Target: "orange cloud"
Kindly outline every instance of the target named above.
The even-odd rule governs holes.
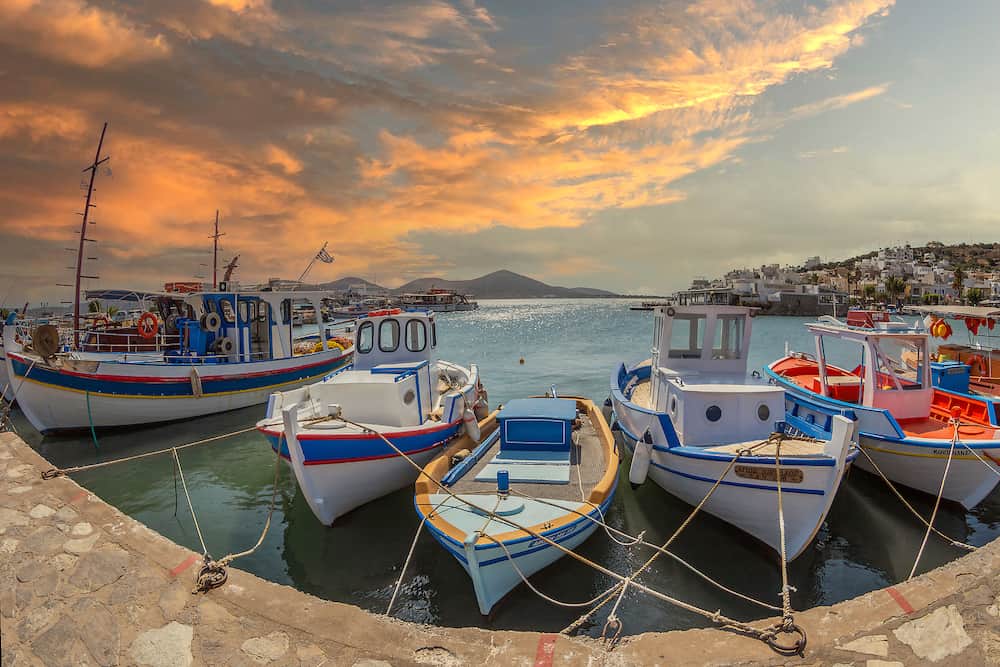
[[[0,32],[0,41],[54,60],[92,68],[107,67],[162,58],[170,54],[170,47],[162,35],[148,35],[141,29],[124,20],[117,14],[91,6],[81,0],[0,0],[0,22],[4,27]]]

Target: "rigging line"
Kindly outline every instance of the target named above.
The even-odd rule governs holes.
[[[953,421],[954,433],[945,468],[943,472],[939,489],[929,521],[927,530],[924,535],[921,545],[918,551],[909,575],[907,581],[913,578],[925,548],[936,517],[945,486],[956,445],[959,440],[959,421],[956,417]]]

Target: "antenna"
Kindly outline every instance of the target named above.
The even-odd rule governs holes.
[[[94,184],[99,166],[109,160],[110,156],[102,158],[100,156],[108,123],[106,120],[102,130],[93,163],[82,171],[90,173],[84,210],[81,214],[82,220],[76,266],[73,325],[74,335],[74,348],[79,349],[80,342],[79,327],[81,278],[97,278],[97,276],[84,276],[82,273],[83,267],[85,242],[94,240],[86,238],[88,224],[96,224],[89,220],[90,209],[97,206],[92,201],[94,190]]]
[[[217,275],[218,263],[218,239],[226,233],[219,233],[219,211],[216,210],[214,229],[214,234],[208,238],[213,239],[213,283],[212,287],[213,291],[218,287]]]

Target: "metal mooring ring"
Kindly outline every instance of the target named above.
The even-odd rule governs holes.
[[[807,643],[807,636],[803,629],[796,624],[792,623],[778,626],[765,636],[765,642],[776,652],[780,654],[789,656],[794,655],[800,655],[803,653]],[[778,634],[798,634],[798,638],[790,645],[779,643],[777,640]]]

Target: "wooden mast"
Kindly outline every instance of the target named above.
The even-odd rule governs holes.
[[[105,121],[102,130],[93,163],[82,171],[85,172],[90,171],[89,185],[87,191],[85,207],[82,213],[82,222],[76,267],[73,323],[74,337],[74,348],[79,350],[80,340],[80,304],[81,278],[97,278],[97,276],[86,276],[82,275],[85,242],[89,240],[86,237],[88,224],[91,224],[89,220],[89,212],[92,207],[97,207],[92,202],[92,197],[95,179],[99,166],[110,159],[110,155],[101,159],[100,155],[108,123]]]

